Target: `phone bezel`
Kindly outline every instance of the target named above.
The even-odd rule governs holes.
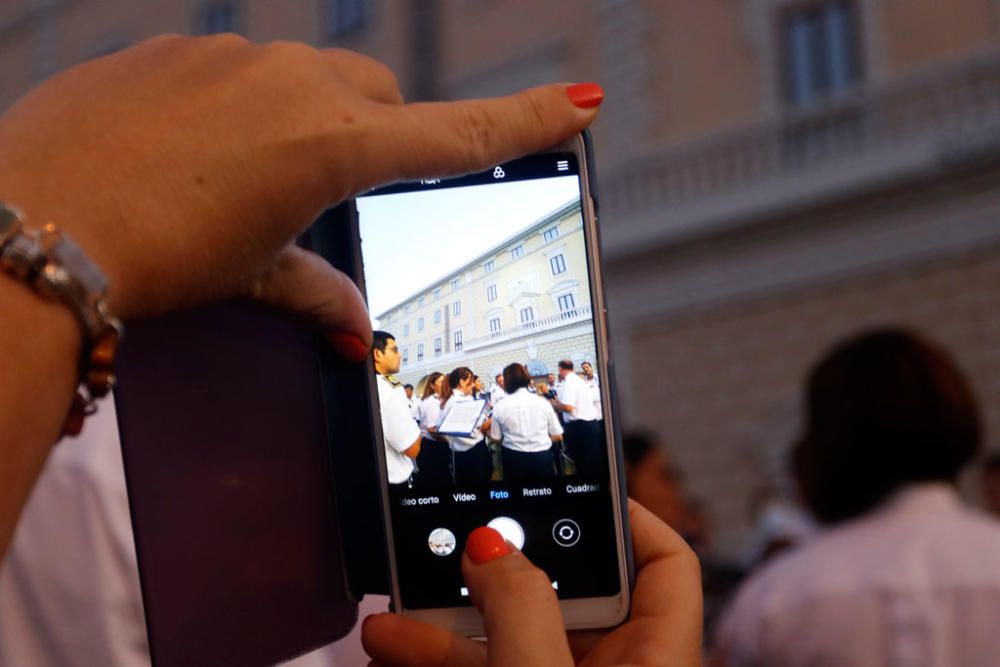
[[[541,153],[573,153],[578,159],[582,202],[581,211],[586,244],[588,278],[592,295],[598,370],[602,379],[600,390],[604,412],[605,442],[616,443],[617,414],[612,397],[613,374],[608,334],[607,313],[600,262],[600,245],[595,204],[591,186],[592,175],[587,141],[579,134],[566,141]],[[616,446],[606,448],[610,473],[609,488],[612,504],[619,569],[619,593],[615,595],[559,601],[567,630],[596,629],[617,626],[627,619],[630,608],[630,554],[627,548],[626,524],[623,488],[618,458],[619,452]],[[391,588],[391,609],[408,617],[469,636],[480,636],[484,634],[481,617],[475,607],[447,607],[424,609],[408,609],[402,606],[398,575],[384,447],[377,447],[379,464],[378,468]],[[378,400],[372,361],[369,357],[369,396],[373,411],[377,410]],[[381,420],[377,414],[371,414],[373,434],[379,441],[382,437]],[[360,255],[360,238],[355,238],[360,268],[359,284],[364,292],[363,259]]]

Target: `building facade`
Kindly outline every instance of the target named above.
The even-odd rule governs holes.
[[[580,201],[573,200],[457,269],[376,316],[379,326],[393,334],[401,353],[400,380],[416,385],[432,371],[447,373],[459,366],[468,366],[487,383],[509,363],[525,363],[534,377],[556,372],[556,362],[565,358],[593,361],[595,346]]]

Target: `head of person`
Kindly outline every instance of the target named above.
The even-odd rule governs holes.
[[[680,482],[663,449],[657,445],[656,439],[648,433],[631,433],[623,436],[623,450],[625,462],[626,485],[630,496],[676,530],[683,531],[687,510]]]
[[[981,481],[981,487],[984,501],[987,510],[996,516],[1000,517],[1000,451],[993,451],[986,459],[982,470]]]
[[[531,377],[528,371],[524,365],[519,363],[512,363],[504,368],[502,375],[504,382],[504,386],[507,392],[512,394],[521,389],[526,388],[531,384]]]
[[[793,469],[806,504],[817,518],[829,524],[863,515],[902,488],[921,482],[955,482],[961,470],[976,454],[980,440],[980,425],[976,401],[968,384],[944,349],[904,329],[888,328],[864,333],[835,346],[812,370],[807,383],[805,401],[806,416],[804,432],[792,452]]]
[[[547,394],[550,390],[550,386],[547,382],[543,381],[539,381],[535,383],[536,394],[543,395]]]
[[[505,389],[505,380],[502,373],[495,376],[495,382],[501,389]]]
[[[556,375],[553,373],[549,373],[547,376],[547,381],[549,386],[551,387],[555,385],[556,383]]]
[[[448,401],[454,393],[459,393],[465,395],[471,395],[474,389],[475,377],[474,373],[467,367],[458,367],[451,371],[446,377],[441,394],[442,405]]]
[[[373,341],[372,352],[375,371],[381,375],[389,375],[399,371],[401,360],[401,356],[397,345],[393,335],[385,331],[377,330],[373,332]]]
[[[421,398],[422,399],[438,394],[439,396],[445,376],[439,372],[432,372],[427,378]]]
[[[558,362],[558,371],[560,379],[565,379],[566,376],[574,372],[574,365],[572,360],[567,359],[563,359]]]
[[[594,374],[593,367],[589,361],[584,361],[581,365],[581,369],[584,376],[589,379],[593,378]]]
[[[484,390],[483,384],[481,379],[478,375],[474,375],[473,383],[473,387],[474,391],[479,392],[485,391]]]
[[[409,384],[404,384],[404,390],[408,399],[413,399],[414,389],[413,385]]]

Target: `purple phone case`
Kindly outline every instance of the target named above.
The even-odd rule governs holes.
[[[321,354],[315,332],[261,306],[241,301],[175,314],[165,319],[131,323],[119,357],[116,397],[127,481],[152,658],[155,665],[266,665],[285,660],[336,640],[348,632],[356,622],[357,606],[349,591],[337,523],[320,374]]]

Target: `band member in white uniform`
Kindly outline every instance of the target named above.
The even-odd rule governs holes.
[[[493,469],[491,456],[483,435],[490,427],[490,420],[477,424],[472,436],[466,437],[449,435],[445,436],[452,450],[453,476],[456,484],[468,484],[489,483]],[[458,367],[450,373],[443,388],[442,421],[454,403],[474,400],[472,394],[474,390],[475,376],[468,367]]]
[[[373,359],[376,375],[388,477],[390,485],[411,485],[415,469],[414,461],[421,452],[421,430],[411,416],[405,393],[398,381],[391,375],[399,370],[401,358],[394,336],[384,331],[374,331],[373,336]]]
[[[529,391],[531,379],[527,370],[522,364],[512,363],[503,370],[504,387],[509,390],[506,398],[494,407],[490,437],[502,443],[503,480],[510,482],[530,482],[554,477],[557,473],[555,464],[553,443],[561,440],[563,431],[553,408],[547,400]]]
[[[552,406],[563,414],[565,434],[564,436],[569,455],[574,460],[577,475],[601,478],[607,474],[606,453],[603,446],[604,438],[598,419],[599,415],[594,403],[592,390],[583,379],[574,372],[572,361],[567,359],[558,362],[559,372],[562,382],[558,390],[558,398],[552,401]]]
[[[491,403],[494,407],[495,406],[508,395],[505,386],[505,381],[502,373],[495,376],[495,382],[490,395]]]
[[[405,384],[403,386],[412,418],[419,423],[419,410],[420,400],[414,394],[414,387],[410,384]]]
[[[433,372],[428,376],[419,406],[419,423],[423,439],[420,454],[417,460],[420,486],[443,484],[452,483],[451,462],[451,450],[444,436],[435,435],[441,414],[441,394],[446,378],[441,372]]]
[[[601,402],[600,383],[597,375],[592,365],[588,360],[581,363],[581,370],[583,374],[583,379],[591,389],[591,392],[598,415],[597,419],[600,423],[603,419],[603,407]]]

